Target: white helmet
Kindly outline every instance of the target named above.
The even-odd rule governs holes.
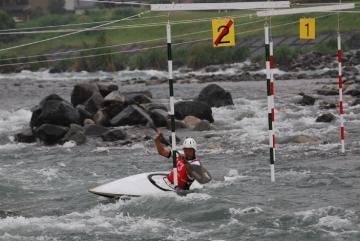
[[[192,138],[186,138],[183,143],[183,148],[191,148],[195,150],[196,152],[197,148],[197,144],[196,141]]]

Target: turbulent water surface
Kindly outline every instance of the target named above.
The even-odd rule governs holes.
[[[319,99],[314,106],[306,107],[297,105],[299,91],[315,95],[315,90],[331,80],[310,80],[280,81],[276,83],[276,135],[280,141],[276,153],[276,183],[270,183],[267,123],[266,82],[218,83],[232,94],[236,106],[213,108],[215,122],[211,131],[201,132],[179,131],[179,137],[194,136],[199,144],[199,155],[215,179],[202,190],[183,197],[172,194],[134,198],[130,200],[110,201],[87,192],[88,188],[134,174],[169,169],[171,165],[170,161],[158,156],[151,140],[120,147],[115,143],[104,143],[96,139],[89,139],[86,145],[72,147],[60,146],[44,146],[40,144],[20,144],[12,142],[12,135],[27,124],[31,116],[30,109],[48,94],[57,93],[68,100],[73,85],[89,78],[92,74],[56,74],[23,72],[19,74],[0,75],[0,240],[176,240],[297,240],[360,240],[360,127],[360,110],[345,104],[346,154],[340,155],[339,136],[339,120],[329,123],[316,123],[315,118],[325,111],[319,109]],[[155,100],[165,103],[168,96],[167,85],[148,86],[136,85],[132,86],[121,86],[121,90],[151,90]],[[176,84],[174,93],[178,99],[189,99],[195,97],[206,84]],[[320,142],[299,144],[282,140],[302,134],[320,138]],[[120,74],[95,73],[96,77],[105,83],[114,82],[121,85]],[[336,103],[338,96],[326,97],[328,101]],[[350,103],[351,98],[345,95],[345,101]],[[336,115],[338,110],[331,110]]]

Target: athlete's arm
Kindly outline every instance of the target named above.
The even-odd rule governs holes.
[[[159,132],[158,131],[155,137],[155,143],[157,150],[160,155],[165,157],[168,158],[171,156],[171,150],[167,148],[162,144],[161,143],[160,141],[162,134]]]

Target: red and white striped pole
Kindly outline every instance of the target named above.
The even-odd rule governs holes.
[[[344,121],[343,114],[344,116],[343,97],[343,93],[342,88],[343,84],[342,73],[342,56],[341,41],[341,37],[339,32],[338,35],[337,39],[338,47],[338,55],[337,53],[338,61],[338,79],[339,99],[339,104],[340,124],[340,128],[341,148],[341,152],[344,153],[345,151],[345,147],[344,140],[345,136],[344,129]]]
[[[267,90],[268,113],[269,140],[270,160],[271,181],[275,183],[275,168],[274,164],[275,160],[275,141],[274,124],[275,119],[274,96],[274,80],[272,70],[273,64],[274,66],[273,59],[273,43],[268,40],[270,40],[269,35],[269,26],[265,23],[265,46],[266,68]]]

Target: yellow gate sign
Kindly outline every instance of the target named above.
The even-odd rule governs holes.
[[[214,19],[212,20],[213,38],[213,46],[216,47],[221,47],[234,46],[235,44],[235,35],[234,20],[232,19]]]
[[[314,40],[315,38],[315,18],[301,18],[300,21],[300,39],[309,40]]]

